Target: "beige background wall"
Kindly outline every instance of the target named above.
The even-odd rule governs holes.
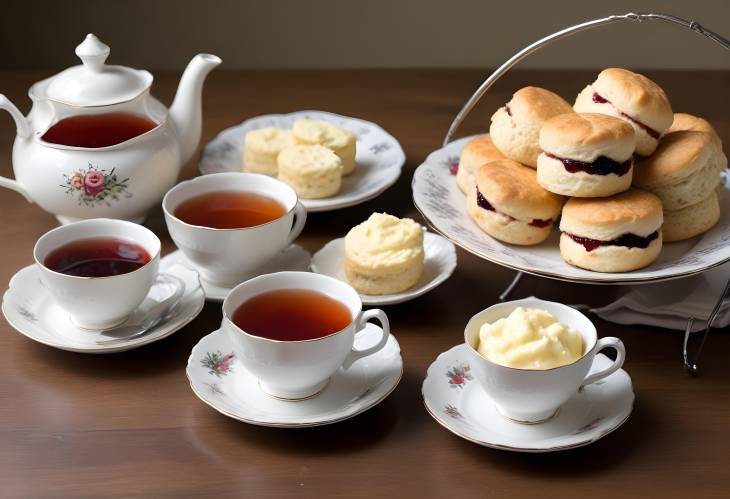
[[[111,62],[153,69],[180,69],[194,53],[205,51],[221,55],[227,68],[239,69],[276,68],[408,67],[494,67],[527,44],[541,36],[583,20],[610,14],[632,11],[660,11],[691,18],[730,38],[730,0],[601,1],[581,0],[552,1],[420,0],[302,0],[249,0],[167,1],[141,0],[17,1],[3,3],[4,15],[0,16],[0,69],[23,68],[59,68],[76,62],[73,50],[87,32],[94,32],[112,47]],[[568,68],[619,65],[641,68],[730,68],[730,51],[725,51],[689,31],[661,23],[615,26],[577,36],[546,49],[524,63],[526,67]]]

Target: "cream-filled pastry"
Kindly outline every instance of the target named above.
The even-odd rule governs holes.
[[[490,135],[497,148],[508,158],[528,166],[535,168],[537,164],[537,158],[541,151],[538,142],[539,130],[548,119],[561,114],[574,112],[571,107],[561,96],[545,89],[530,86],[521,89],[514,93],[511,99],[507,104],[496,111],[491,118]]]
[[[622,272],[634,270],[647,266],[654,261],[661,251],[663,214],[661,201],[652,193],[636,189],[631,189],[625,192],[606,198],[570,198],[563,208],[560,226],[561,233],[560,244],[560,252],[566,262],[577,267],[600,272]]]
[[[456,181],[459,188],[464,194],[468,194],[475,184],[475,180],[474,173],[477,167],[498,159],[505,159],[505,157],[494,144],[489,135],[480,135],[470,140],[465,146],[461,154],[456,175]]]
[[[383,213],[373,213],[366,221],[352,228],[345,237],[345,254],[344,269],[347,280],[357,291],[364,294],[379,295],[401,292],[414,286],[419,280],[423,272],[424,264],[423,227],[412,219],[402,219]]]
[[[343,167],[343,175],[349,174],[355,169],[356,145],[356,138],[353,133],[343,128],[328,122],[320,120],[303,119],[299,119],[294,122],[292,130],[295,141],[299,144],[318,144],[326,147],[332,150],[341,159]]]
[[[662,135],[671,127],[674,118],[670,103],[665,92],[654,82],[643,75],[619,68],[609,68],[602,71],[594,82],[586,87],[577,97],[573,107],[576,112],[605,114],[619,118],[630,124],[635,129],[637,140],[636,153],[646,157],[654,152]]]
[[[477,168],[476,175],[476,184],[471,190],[467,199],[467,212],[480,228],[493,237],[504,242],[521,245],[533,245],[541,243],[549,236],[553,224],[559,215],[564,199],[560,196],[546,190],[538,184],[535,170],[508,159],[493,161]]]
[[[291,131],[270,127],[249,131],[244,138],[244,171],[272,176],[277,176],[278,172],[277,157],[282,150],[295,144]]]
[[[306,199],[323,198],[335,195],[341,187],[342,173],[342,163],[339,157],[330,149],[320,145],[294,145],[281,151],[278,157],[278,178],[291,186],[300,197]]]
[[[697,131],[677,131],[663,137],[657,150],[649,157],[638,161],[635,168],[634,185],[654,193],[661,199],[665,210],[669,211],[678,210],[697,203],[707,198],[720,182],[720,173],[727,166],[724,156],[719,155],[710,134]]]
[[[579,197],[605,197],[627,190],[631,187],[633,167],[633,154],[636,144],[635,132],[631,126],[624,121],[607,115],[588,113],[573,113],[557,116],[547,121],[540,132],[540,145],[543,151],[538,157],[537,176],[539,184],[552,192],[563,195]]]

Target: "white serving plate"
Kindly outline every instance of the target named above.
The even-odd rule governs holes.
[[[300,199],[308,212],[328,211],[352,206],[374,198],[396,182],[400,175],[402,167],[405,162],[405,153],[397,140],[378,125],[367,121],[321,111],[301,111],[296,113],[263,115],[245,121],[240,124],[222,131],[210,142],[204,148],[199,161],[199,169],[202,174],[243,171],[243,149],[244,137],[249,131],[267,127],[290,129],[295,120],[302,118],[317,119],[333,123],[354,133],[357,137],[356,152],[356,170],[349,175],[343,177],[341,189],[337,195],[321,199]]]
[[[431,153],[417,169],[412,180],[413,199],[416,207],[433,228],[460,247],[480,257],[503,266],[531,274],[563,280],[601,284],[635,284],[674,279],[699,273],[730,260],[730,191],[725,181],[718,191],[722,213],[720,220],[716,226],[704,234],[686,241],[665,244],[659,257],[652,265],[636,271],[621,273],[605,273],[586,270],[571,266],[562,259],[559,250],[559,231],[555,228],[549,239],[539,245],[521,247],[500,242],[483,232],[467,214],[464,195],[458,188],[449,168],[452,163],[457,162],[465,145],[472,137],[465,137]]]

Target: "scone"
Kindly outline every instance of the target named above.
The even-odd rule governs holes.
[[[697,203],[707,198],[720,182],[720,173],[726,164],[717,152],[710,135],[704,132],[694,131],[678,131],[664,136],[654,154],[637,162],[634,175],[634,185],[654,193],[660,198],[666,211],[678,210]]]
[[[570,198],[563,208],[560,226],[560,252],[565,261],[577,267],[600,272],[622,272],[634,270],[647,266],[655,260],[661,251],[662,243],[662,204],[658,197],[648,192],[637,189],[631,189],[627,191],[608,198]]]
[[[538,184],[535,170],[508,159],[493,161],[477,168],[476,175],[476,184],[471,190],[467,199],[467,210],[470,216],[482,230],[498,240],[517,245],[534,245],[543,242],[549,235],[552,227],[560,212],[564,199],[560,196],[547,191]]]
[[[557,194],[578,197],[604,197],[622,192],[630,188],[632,180],[633,154],[636,144],[635,132],[631,126],[624,121],[607,115],[588,113],[571,113],[557,116],[547,121],[540,132],[540,146],[543,151],[538,157],[537,170],[537,179],[541,186]]]
[[[344,270],[348,281],[360,294],[381,295],[401,292],[414,286],[419,280],[423,272],[424,264],[423,231],[421,225],[410,219],[402,219],[383,213],[373,213],[366,221],[352,228],[345,237],[345,253]]]
[[[636,153],[643,156],[651,155],[657,147],[660,138],[670,127],[674,119],[670,103],[666,94],[656,83],[642,75],[620,68],[609,68],[602,71],[594,82],[586,87],[577,97],[573,109],[577,112],[608,114],[626,121],[634,128],[637,138]]]
[[[540,129],[547,120],[558,115],[572,112],[571,106],[561,97],[554,93],[544,89],[530,86],[517,90],[507,104],[497,110],[491,118],[490,135],[497,148],[508,158],[534,168],[537,164],[537,158],[541,151],[538,142],[538,137]]]
[[[713,144],[722,152],[722,142],[716,131],[707,120],[702,118],[685,113],[674,113],[673,123],[666,133],[668,134],[679,131],[698,131],[707,133],[711,135]]]
[[[341,159],[343,166],[343,176],[351,173],[355,168],[356,144],[356,138],[353,133],[331,123],[319,120],[301,119],[297,119],[293,125],[292,132],[296,143],[313,145],[318,144],[326,147],[330,149]]]
[[[499,159],[505,159],[505,156],[497,149],[489,135],[482,135],[472,138],[466,145],[461,154],[456,175],[456,181],[459,188],[464,194],[468,194],[475,184],[474,173],[477,167],[492,161]]]
[[[705,232],[712,228],[719,221],[720,215],[720,207],[717,194],[714,189],[707,197],[699,202],[678,210],[664,210],[664,224],[662,230],[664,242],[674,242],[689,239]]]
[[[282,150],[278,157],[278,178],[291,186],[299,197],[306,199],[323,198],[335,195],[340,190],[342,175],[342,163],[340,159],[332,150],[320,145],[295,145]]]
[[[244,171],[272,176],[277,176],[278,172],[277,159],[280,152],[285,148],[294,145],[294,138],[291,131],[270,127],[250,131],[246,135],[244,141]]]

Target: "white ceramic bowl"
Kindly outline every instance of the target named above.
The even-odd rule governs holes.
[[[611,374],[622,366],[625,356],[624,344],[617,338],[609,337],[598,339],[596,328],[586,316],[577,310],[566,305],[533,298],[495,304],[473,316],[465,328],[465,342],[469,348],[474,376],[495,404],[501,414],[517,422],[536,423],[550,419],[564,403],[581,387],[594,382]],[[480,327],[485,323],[491,323],[508,316],[515,308],[520,307],[545,309],[561,323],[578,331],[583,337],[584,352],[581,358],[568,365],[545,370],[518,369],[499,365],[481,356],[477,351]],[[597,352],[608,347],[617,350],[617,357],[611,366],[587,377]]]

